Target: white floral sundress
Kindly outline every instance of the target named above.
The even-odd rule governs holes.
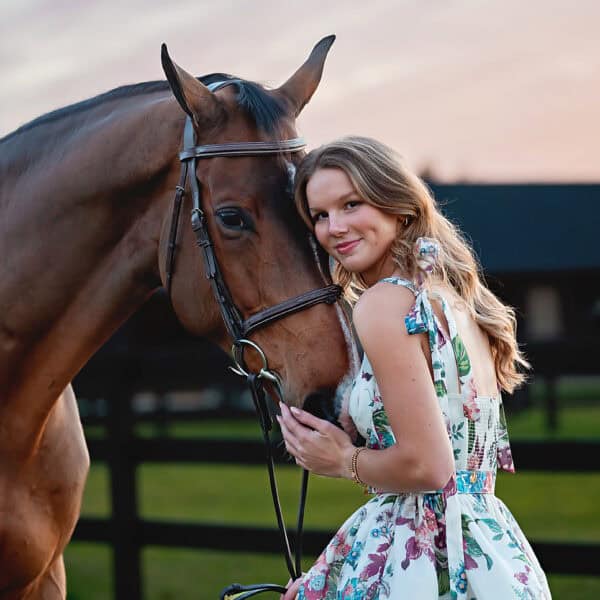
[[[448,326],[449,340],[444,333],[433,311],[425,288],[416,288],[412,282],[395,277],[382,280],[409,288],[416,296],[415,304],[405,319],[408,334],[428,333],[436,392],[453,448],[456,473],[445,488],[436,492],[391,494],[369,489],[375,496],[347,519],[304,578],[298,594],[298,600],[462,599],[470,600],[551,599],[545,576],[528,542],[508,508],[493,494],[497,466],[506,471],[514,472],[501,397],[479,397],[475,388],[468,354],[458,334],[450,306],[439,296]],[[369,360],[365,356],[349,397],[349,413],[369,449],[389,448],[395,441]]]

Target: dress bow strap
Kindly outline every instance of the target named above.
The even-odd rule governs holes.
[[[463,533],[463,522],[461,508],[457,493],[457,484],[456,477],[453,473],[452,477],[442,492],[446,505],[445,511],[446,537],[446,542],[450,589],[450,596],[452,600],[465,599],[468,585],[467,580],[467,574],[465,566],[464,551],[465,543]]]
[[[427,332],[429,329],[429,317],[431,308],[426,291],[422,289],[416,292],[416,297],[414,305],[405,317],[405,323],[408,334],[418,334]]]
[[[411,288],[416,297],[415,304],[405,319],[406,326],[409,334],[425,333],[427,331],[431,331],[435,333],[436,328],[432,309],[425,286],[425,282],[428,276],[436,267],[439,255],[439,245],[436,240],[425,237],[419,237],[415,242],[413,249],[413,255],[417,269],[416,277],[418,285]]]
[[[437,264],[440,252],[440,248],[437,241],[431,238],[423,237],[419,237],[416,241],[413,250],[417,266],[420,272],[425,276],[433,271]]]

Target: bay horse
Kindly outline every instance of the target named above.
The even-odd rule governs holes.
[[[208,85],[231,77],[220,73],[196,79],[173,62],[164,50],[163,63],[168,80],[125,86],[41,117],[0,139],[0,599],[65,599],[67,586],[62,554],[78,519],[89,458],[70,381],[108,337],[165,282],[172,201],[180,170],[179,153],[185,118],[190,117],[199,145],[295,138],[295,120],[319,84],[333,35],[317,43],[306,62],[280,87],[273,90],[243,79],[212,93]],[[198,161],[196,175],[202,186],[202,203],[214,249],[227,285],[243,317],[323,285],[324,281],[300,218],[296,215],[290,195],[290,175],[300,158],[299,154],[279,156],[219,157]],[[350,369],[349,336],[340,306],[319,304],[254,332],[251,337],[268,355],[270,367],[281,376],[287,403],[299,406],[316,397],[328,402]],[[190,226],[181,226],[170,287],[173,310],[186,329],[229,350],[231,344],[210,289]],[[258,357],[248,356],[248,368],[259,368]],[[185,195],[182,214],[190,214],[190,198]]]

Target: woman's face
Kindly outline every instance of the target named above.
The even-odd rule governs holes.
[[[324,249],[347,270],[361,275],[367,284],[371,285],[381,278],[391,275],[395,267],[389,251],[392,244],[397,235],[398,217],[386,213],[361,198],[353,186],[348,176],[343,170],[336,168],[323,168],[317,170],[308,181],[306,191],[309,210],[314,226],[315,236]]]

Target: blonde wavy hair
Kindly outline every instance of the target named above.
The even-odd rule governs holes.
[[[361,198],[389,214],[397,215],[406,226],[401,229],[391,248],[391,254],[396,265],[413,280],[417,278],[418,269],[413,249],[418,237],[434,238],[439,244],[439,256],[430,280],[450,286],[463,301],[472,317],[488,336],[494,361],[497,380],[501,388],[510,393],[527,378],[517,367],[528,369],[530,365],[519,349],[516,339],[516,321],[514,309],[502,303],[484,284],[481,268],[470,246],[457,227],[440,212],[431,193],[423,181],[406,167],[392,149],[374,139],[355,136],[349,136],[312,150],[303,160],[296,174],[294,196],[297,210],[310,229],[315,230],[308,207],[306,188],[309,180],[319,168],[337,168],[344,171]],[[341,286],[347,299],[353,304],[367,286],[360,276],[345,269],[335,260],[332,279]]]

